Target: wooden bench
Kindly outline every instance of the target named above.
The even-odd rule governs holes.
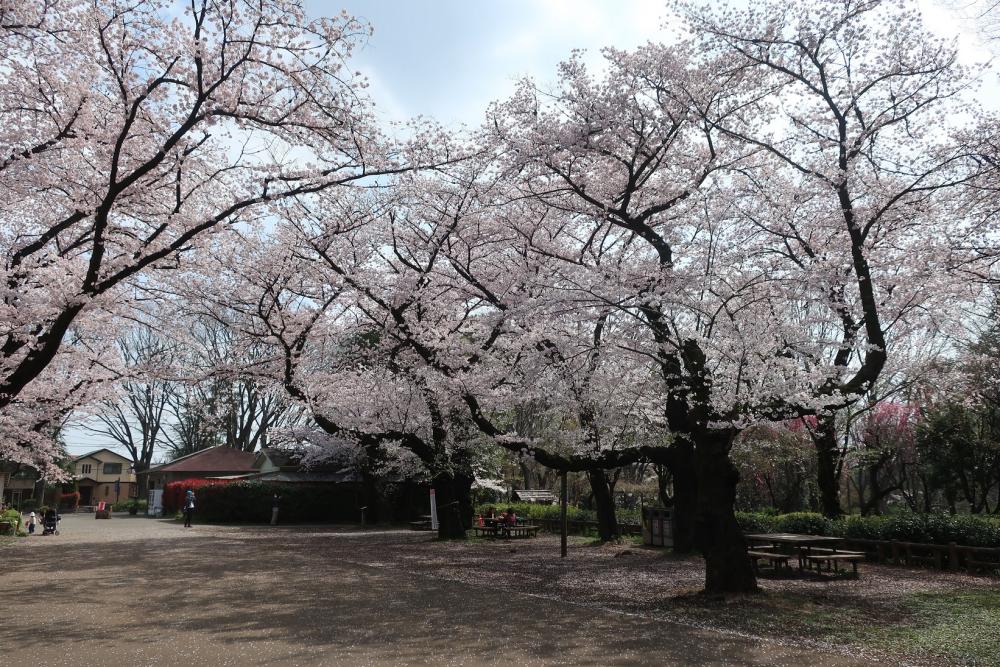
[[[15,524],[8,520],[0,520],[0,535],[13,535],[15,532]]]
[[[476,536],[493,537],[497,537],[497,530],[495,526],[473,526],[473,530]]]
[[[526,525],[517,525],[513,526],[505,526],[501,529],[505,538],[526,538],[535,537],[540,529],[540,526]]]
[[[758,567],[758,560],[766,560],[770,562],[771,566],[776,569],[780,566],[790,569],[789,562],[790,556],[779,552],[761,549],[756,549],[752,550],[748,550],[747,554],[751,557],[755,571]]]
[[[854,552],[833,552],[835,553],[815,554],[804,555],[804,560],[809,564],[816,564],[817,572],[821,571],[824,561],[827,565],[827,571],[832,570],[839,573],[839,564],[842,562],[850,562],[853,567],[853,573],[856,577],[858,573],[857,563],[865,559],[865,554]]]
[[[413,521],[409,524],[411,530],[426,531],[432,530],[431,521],[427,520],[427,521],[420,520],[422,521]]]

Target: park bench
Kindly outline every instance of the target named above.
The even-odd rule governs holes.
[[[8,520],[0,520],[0,535],[14,534],[15,530],[14,527],[14,523]]]
[[[476,536],[492,537],[496,537],[497,533],[496,526],[473,526],[473,530]]]
[[[505,538],[526,538],[535,537],[540,529],[540,526],[528,525],[517,525],[513,526],[505,526],[501,529]]]
[[[853,568],[853,573],[856,577],[858,573],[857,563],[866,558],[865,554],[856,552],[845,552],[839,551],[830,553],[811,553],[804,556],[804,560],[810,565],[816,564],[817,572],[822,572],[822,564],[826,563],[828,571],[832,570],[839,573],[839,564],[849,562]]]
[[[748,556],[750,556],[755,570],[758,569],[758,560],[767,560],[773,568],[778,569],[779,566],[790,569],[789,562],[790,556],[779,552],[763,549],[754,549],[747,552]]]
[[[432,530],[431,520],[419,520],[410,522],[410,529],[420,531],[428,531]]]

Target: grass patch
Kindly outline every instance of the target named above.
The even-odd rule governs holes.
[[[980,667],[1000,665],[1000,589],[980,589],[912,593],[895,604],[858,604],[856,600],[783,592],[715,599],[698,594],[682,596],[673,600],[686,617],[766,636],[810,638],[834,644],[858,646],[903,656],[930,659],[935,663]]]
[[[956,591],[916,593],[907,597],[903,606],[907,617],[903,624],[873,629],[868,633],[875,644],[893,651],[933,655],[948,659],[956,664],[972,666],[1000,665],[1000,590],[982,590],[972,591],[954,590]]]

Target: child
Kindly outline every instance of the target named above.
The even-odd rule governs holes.
[[[27,522],[29,535],[34,534],[37,520],[36,515],[34,511],[32,511]]]

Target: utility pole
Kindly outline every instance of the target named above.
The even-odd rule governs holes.
[[[567,502],[568,498],[567,471],[563,470],[561,474],[561,519],[560,523],[561,529],[561,557],[565,558],[567,555],[567,533],[568,529],[567,518]]]

